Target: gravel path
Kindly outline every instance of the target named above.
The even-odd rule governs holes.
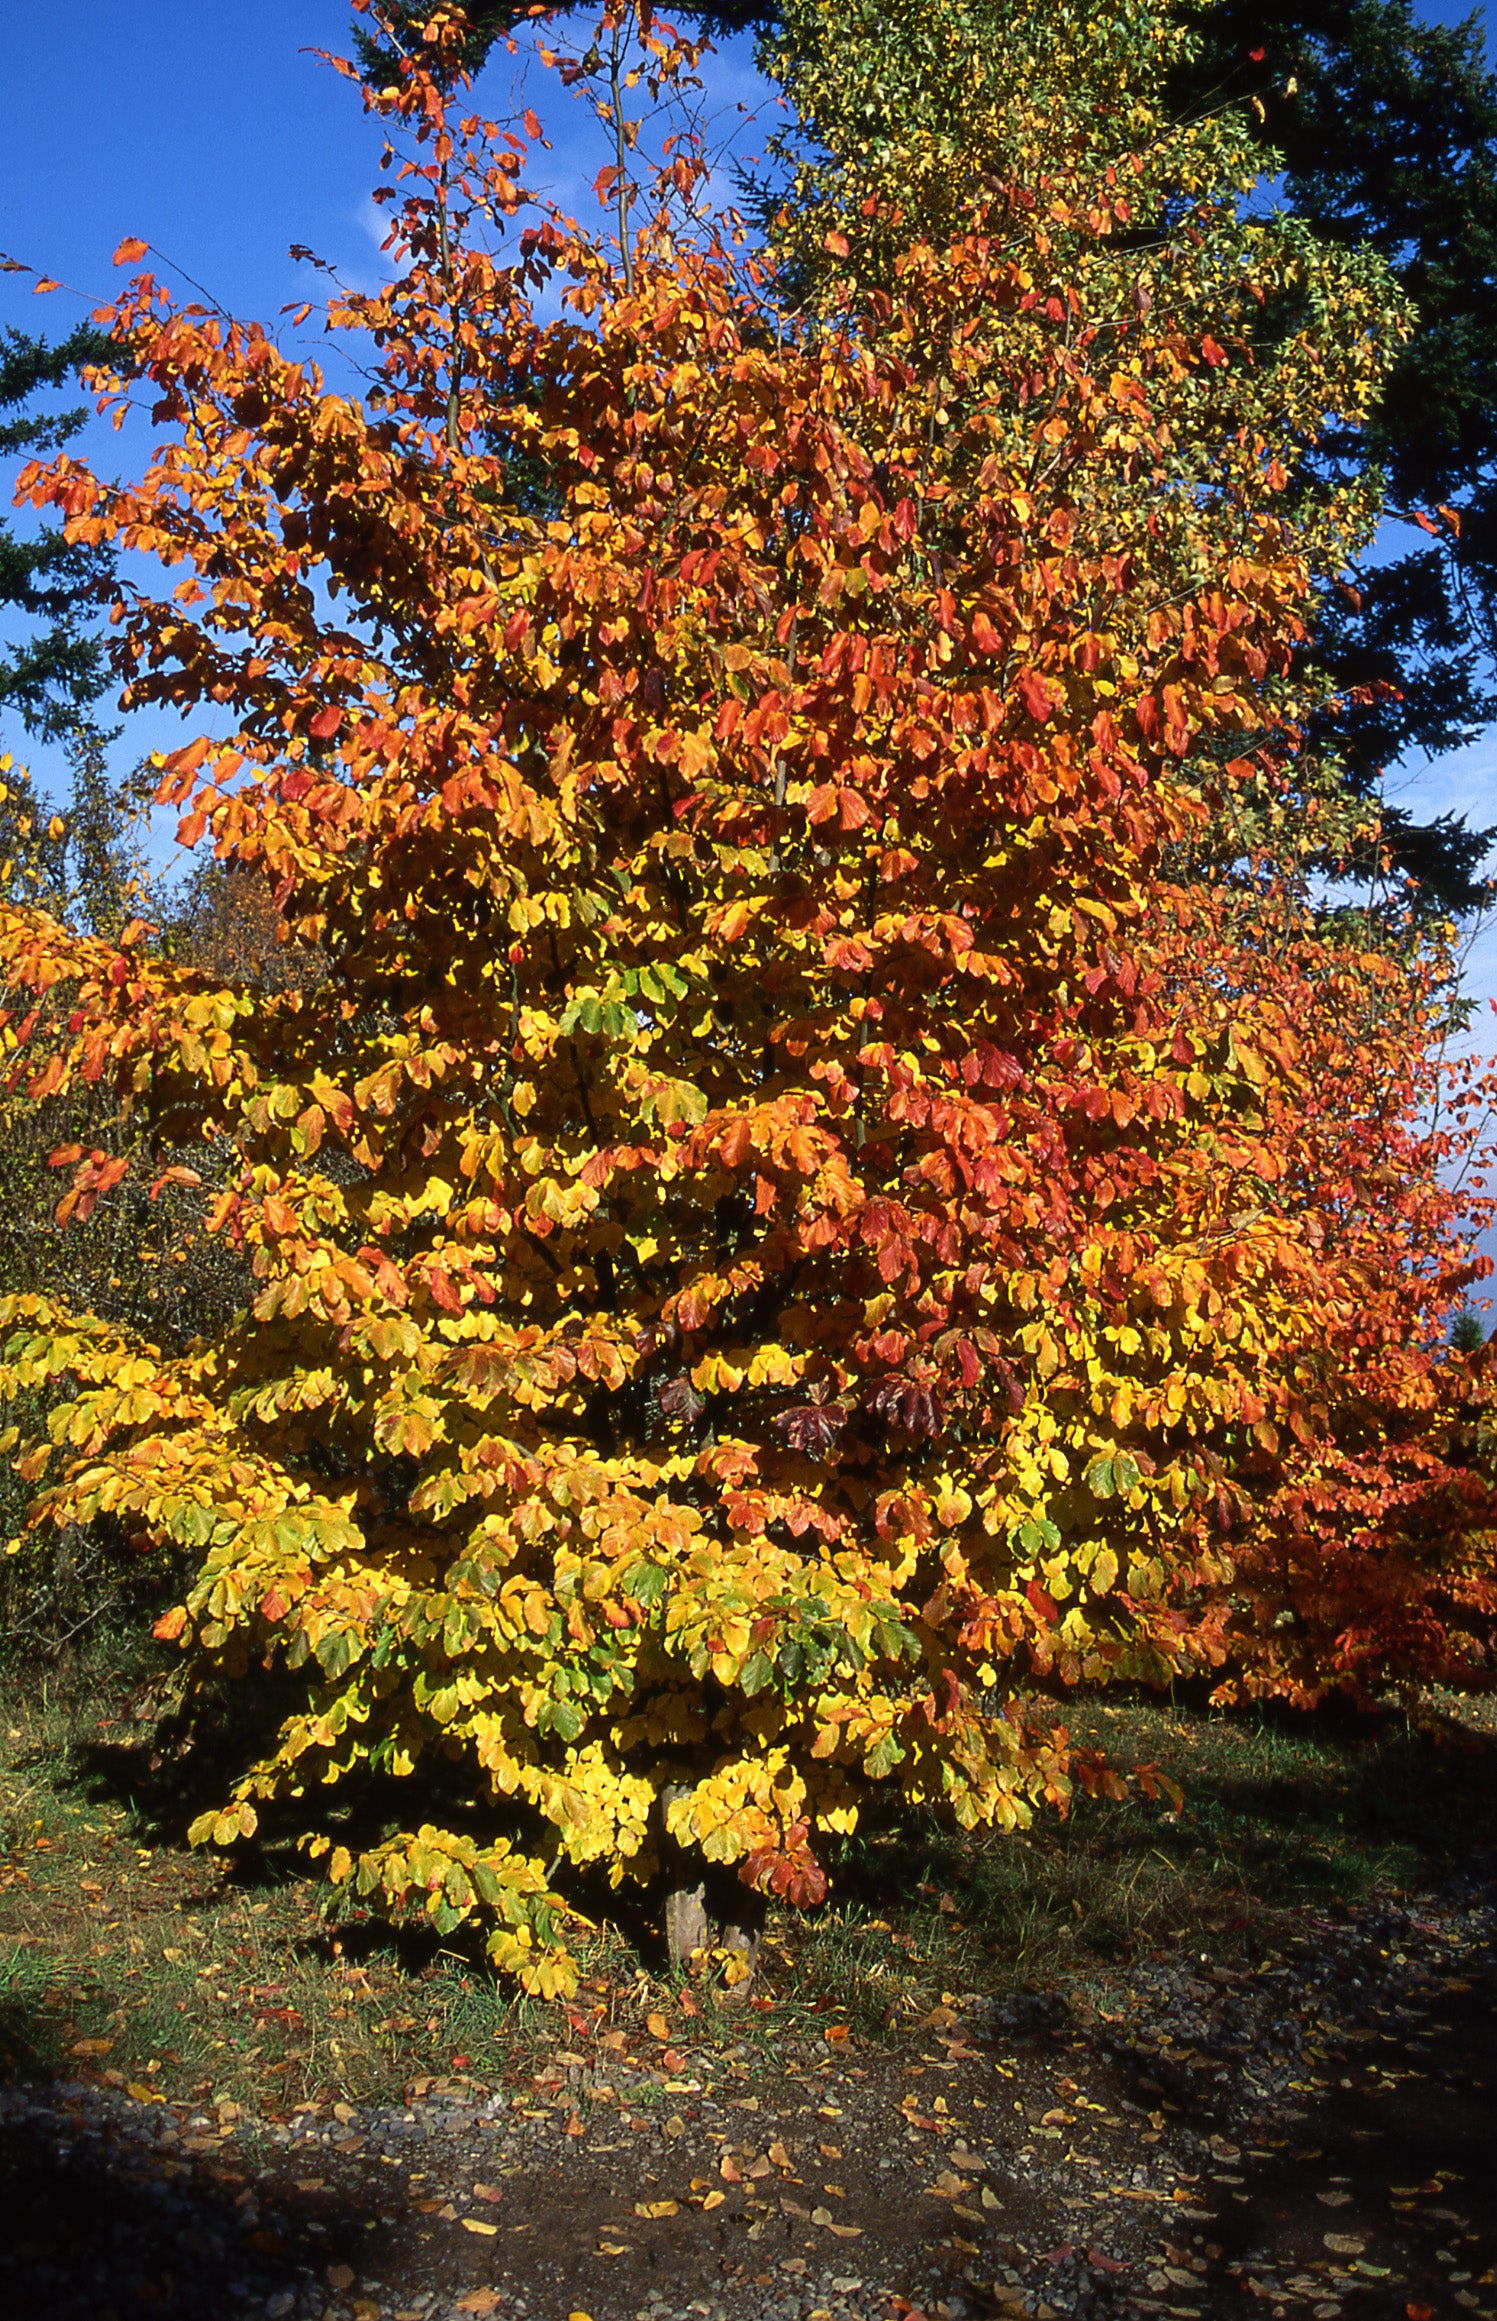
[[[754,2052],[667,2046],[646,2029],[594,2039],[570,2029],[530,2088],[478,2100],[462,2080],[417,2086],[404,2110],[321,2109],[274,2121],[160,2105],[94,2082],[0,2089],[0,2311],[38,2321],[528,2321],[662,2321],[913,2321],[1024,2313],[1040,2321],[1261,2314],[1324,2321],[1497,2320],[1497,1904],[1489,1881],[1418,1903],[1307,1923],[1291,1949],[1248,1970],[1159,1958],[1138,1964],[1096,2009],[1050,1993],[998,2004],[973,1993],[937,2010],[911,2039],[790,2054],[771,2078]]]

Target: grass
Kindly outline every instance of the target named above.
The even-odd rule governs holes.
[[[1102,1991],[1125,1962],[1145,1951],[1206,1947],[1222,1961],[1279,1942],[1295,1919],[1426,1886],[1497,1843],[1497,1722],[1489,1702],[1449,1701],[1416,1723],[1397,1714],[1296,1716],[1275,1710],[1230,1714],[1143,1698],[1092,1706],[1072,1720],[1077,1738],[1102,1748],[1119,1767],[1152,1764],[1185,1792],[1178,1815],[1134,1793],[1125,1803],[1082,1798],[1066,1821],[1047,1816],[1025,1834],[969,1836],[907,1823],[866,1830],[848,1850],[839,1885],[844,1898],[809,1925],[800,1945],[801,1975],[841,1997],[868,2027],[931,2002],[937,1985],[980,1989],[1069,1986]]]
[[[1077,1728],[1121,1765],[1151,1762],[1184,1788],[1185,1808],[1083,1799],[1067,1822],[1051,1817],[1023,1836],[962,1837],[909,1817],[866,1826],[836,1866],[832,1903],[807,1919],[775,1916],[752,2003],[719,2010],[712,1994],[650,1970],[619,1932],[599,1934],[585,1960],[582,2008],[640,2033],[649,2013],[663,2010],[682,2043],[705,2035],[777,2052],[840,2021],[875,2039],[925,2018],[946,1992],[1046,1987],[1096,1996],[1139,1951],[1186,1948],[1223,1957],[1275,1943],[1303,1915],[1426,1884],[1497,1840],[1497,1740],[1490,1712],[1457,1701],[1427,1720],[1228,1715],[1148,1699],[1094,1705]],[[157,1746],[153,1696],[138,1667],[105,1664],[12,1701],[0,1738],[0,2071],[94,2073],[168,2095],[284,2113],[303,2103],[396,2101],[414,2077],[462,2074],[486,2085],[525,2080],[568,2035],[566,2016],[496,1986],[465,1947],[328,1915],[327,1891],[272,1854],[232,1868],[181,1848],[181,1786]]]

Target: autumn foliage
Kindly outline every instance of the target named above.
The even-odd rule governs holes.
[[[163,767],[184,840],[271,884],[288,930],[321,966],[283,988],[174,965],[141,927],[85,940],[33,908],[0,912],[13,1074],[35,1101],[86,1081],[118,1091],[163,1151],[195,1139],[232,1160],[211,1229],[253,1260],[253,1306],[181,1355],[32,1297],[5,1305],[10,1390],[65,1377],[37,1519],[110,1520],[193,1575],[158,1632],[233,1673],[279,1659],[305,1673],[305,1704],[204,1830],[229,1843],[277,1799],[342,1881],[387,1907],[488,1923],[492,1956],[545,1992],[568,1986],[566,1865],[648,1878],[663,1833],[795,1902],[825,1891],[825,1845],[881,1782],[973,1825],[1012,1825],[1074,1778],[1054,1698],[1076,1684],[1205,1665],[1225,1684],[1313,1694],[1477,1665],[1493,1603],[1478,1371],[1437,1354],[1442,1316],[1472,1275],[1448,1169],[1465,1117],[1436,1064],[1437,974],[1334,944],[1293,899],[1187,873],[1204,795],[1294,749],[1293,656],[1310,614],[1307,547],[1285,501],[1297,447],[1267,431],[1245,334],[1290,257],[1244,239],[1227,193],[1197,188],[1167,245],[1161,156],[1103,158],[1045,111],[1027,175],[988,184],[957,234],[903,250],[892,282],[797,322],[731,232],[698,230],[699,164],[683,143],[629,215],[629,255],[527,202],[524,135],[458,119],[420,57],[367,101],[395,141],[390,287],[333,299],[327,319],[373,384],[357,399],[256,327],[185,308],[139,275],[109,319],[153,399],[164,442],[139,484],[114,488],[68,457],[27,479],[81,543],[121,543],[168,577],[124,599],[118,653],[130,700],[200,708],[211,730]],[[448,1815],[346,1843],[341,1803],[369,1773],[411,1785],[437,1763]],[[667,78],[691,58],[646,14],[632,24],[645,70]],[[1367,382],[1305,338],[1304,361],[1353,417]],[[78,1155],[65,1199],[109,1199],[109,1168]]]

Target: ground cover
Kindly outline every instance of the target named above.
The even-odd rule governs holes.
[[[497,1989],[468,1954],[325,1915],[325,1897],[271,1851],[230,1871],[181,1850],[177,1824],[190,1805],[150,1683],[127,1671],[13,1704],[4,1736],[0,2015],[10,2089],[0,2100],[3,2259],[31,2314],[373,2316],[754,2314],[1059,2313],[1239,2311],[1245,2281],[1272,2312],[1481,2311],[1492,2305],[1489,2195],[1471,2158],[1493,2139],[1491,1908],[1474,1866],[1493,1836],[1497,1745],[1470,1703],[1415,1724],[1218,1717],[1186,1703],[1119,1702],[1095,1712],[1087,1735],[1182,1782],[1185,1806],[1092,1802],[1016,1844],[891,1825],[849,1852],[832,1905],[807,1920],[775,1920],[755,1990],[732,2003],[614,1933],[596,1938],[577,2000],[553,2008]]]
[[[667,1974],[643,1922],[592,1943],[584,2010],[605,2006],[610,2024],[643,2022],[674,1992],[739,2038],[779,2045],[785,2021],[820,2031],[824,2016],[876,2035],[924,2016],[948,1988],[1105,1990],[1110,1971],[1146,1947],[1210,1942],[1229,1957],[1275,1936],[1302,1907],[1414,1890],[1467,1861],[1472,1843],[1497,1834],[1488,1740],[1476,1705],[1422,1721],[1232,1717],[1140,1698],[1088,1709],[1076,1729],[1123,1764],[1149,1762],[1183,1789],[1185,1806],[1083,1799],[1069,1820],[1043,1819],[1027,1837],[956,1838],[931,1824],[872,1826],[846,1853],[829,1906],[805,1919],[787,1911],[771,1921],[763,1970],[750,2003],[719,2012],[719,1993]],[[267,1848],[230,1867],[182,1844],[195,1793],[152,1672],[108,1661],[29,1693],[15,1688],[0,1754],[0,2023],[13,2067],[59,2069],[70,2055],[177,2097],[208,2094],[270,2110],[314,2098],[393,2101],[412,2078],[463,2069],[485,2084],[550,2040],[555,2012],[495,1982],[466,1947],[415,1934],[402,1939],[355,1912],[340,1920],[291,1854]]]

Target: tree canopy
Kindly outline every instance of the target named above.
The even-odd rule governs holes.
[[[1165,105],[1182,133],[1227,105],[1240,108],[1267,171],[1282,169],[1284,199],[1320,238],[1380,253],[1408,298],[1415,326],[1374,409],[1355,430],[1337,430],[1319,446],[1327,470],[1345,476],[1372,470],[1385,482],[1391,509],[1432,536],[1322,577],[1329,585],[1315,641],[1336,704],[1319,715],[1316,737],[1349,806],[1377,800],[1383,774],[1410,752],[1444,753],[1474,738],[1497,712],[1497,184],[1497,78],[1486,64],[1479,16],[1453,27],[1424,23],[1408,0],[1200,0],[1185,11],[1194,45],[1176,50]],[[906,120],[887,100],[896,87],[918,117],[944,79],[937,52],[950,11],[836,10],[744,0],[742,5],[672,11],[713,37],[750,30],[805,55],[811,15],[828,59],[889,123],[896,145]],[[1477,909],[1487,892],[1482,867],[1494,833],[1447,814],[1420,824],[1399,806],[1380,807],[1376,845],[1434,913]],[[1006,55],[1032,53],[1032,21],[1023,0],[986,0],[963,11],[967,47],[996,72]],[[473,8],[462,60],[471,67],[539,13],[502,2]],[[430,5],[401,7],[389,22],[410,34],[432,15]],[[1065,52],[1083,75],[1085,43],[1070,37]],[[1356,852],[1365,873],[1374,859],[1365,841]]]

